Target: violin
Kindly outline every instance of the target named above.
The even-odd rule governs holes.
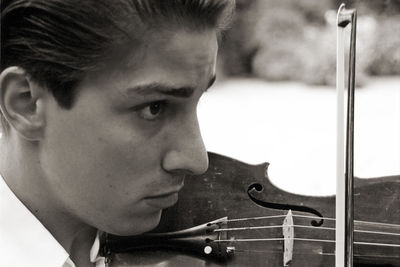
[[[227,157],[213,153],[208,154],[210,163],[208,171],[203,175],[186,177],[186,184],[179,196],[178,202],[172,207],[163,211],[160,224],[153,232],[138,236],[124,237],[105,234],[101,236],[100,254],[105,256],[108,266],[271,266],[347,266],[385,266],[400,267],[400,175],[396,176],[367,179],[355,178],[353,174],[354,99],[355,47],[355,29],[356,19],[355,10],[345,10],[343,3],[338,12],[338,28],[343,28],[351,24],[350,54],[346,138],[338,136],[337,176],[344,189],[338,191],[336,196],[317,197],[292,194],[273,186],[268,177],[268,163],[249,165]],[[338,87],[343,87],[344,68],[342,64],[344,60],[344,52],[342,57],[338,57]],[[338,119],[343,117],[343,91],[338,90]],[[339,155],[346,153],[346,166]],[[338,127],[338,133],[344,133],[344,128]],[[346,139],[346,151],[344,151],[344,139]],[[344,126],[341,120],[337,126]]]
[[[108,235],[102,235],[102,251],[110,260],[109,266],[282,266],[335,266],[335,196],[307,196],[289,193],[274,186],[268,178],[268,163],[249,165],[228,157],[209,152],[210,166],[204,175],[187,177],[177,203],[163,212],[160,224],[154,232],[136,237],[123,237]],[[400,176],[396,176],[354,180],[354,204],[355,208],[354,235],[354,266],[400,266]]]

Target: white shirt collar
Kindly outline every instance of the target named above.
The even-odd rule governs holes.
[[[67,252],[41,223],[24,205],[13,193],[0,175],[0,260],[2,266],[29,266],[33,267],[52,266],[56,267],[61,266],[75,267]],[[103,258],[98,256],[99,246],[99,232],[90,252],[90,261],[96,262],[96,266],[104,266],[104,262]]]

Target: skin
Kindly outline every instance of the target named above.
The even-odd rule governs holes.
[[[131,64],[116,58],[107,64],[107,69],[87,75],[78,87],[78,96],[72,110],[61,109],[48,91],[31,81],[26,73],[20,69],[4,71],[0,80],[1,90],[1,108],[11,126],[10,134],[2,144],[1,173],[12,190],[48,229],[70,254],[73,261],[79,266],[89,265],[86,259],[97,229],[119,235],[135,235],[151,230],[158,224],[162,209],[174,204],[183,185],[185,174],[201,174],[209,168],[207,154],[200,134],[196,111],[198,101],[203,93],[211,84],[215,75],[217,48],[216,34],[214,30],[195,32],[180,30],[156,34],[140,52],[140,62],[132,55]]]

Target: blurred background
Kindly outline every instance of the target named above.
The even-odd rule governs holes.
[[[231,29],[224,34],[220,54],[220,72],[229,77],[236,76],[258,77],[270,81],[299,81],[312,85],[335,85],[335,79],[334,75],[336,63],[336,37],[335,30],[336,12],[342,1],[349,8],[356,8],[358,13],[357,30],[357,80],[360,85],[364,84],[367,76],[400,75],[400,0],[366,0],[350,1],[322,0],[318,1],[310,0],[237,0],[236,15]]]
[[[218,65],[218,83],[204,95],[199,106],[199,116],[203,137],[208,150],[229,156],[251,164],[270,162],[269,175],[273,183],[290,192],[313,195],[327,195],[335,193],[336,125],[336,95],[335,91],[336,69],[336,12],[341,2],[345,3],[347,8],[357,8],[357,31],[355,127],[355,176],[366,178],[400,174],[400,0],[362,0],[355,1],[315,0],[237,0],[237,8],[232,27],[222,35]]]

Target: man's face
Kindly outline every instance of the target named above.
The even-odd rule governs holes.
[[[45,136],[41,143],[41,163],[54,204],[61,208],[63,213],[74,217],[101,230],[120,235],[137,234],[150,230],[158,224],[162,209],[174,204],[177,199],[177,193],[183,186],[185,173],[199,174],[205,172],[208,166],[208,157],[199,130],[196,111],[199,98],[212,82],[215,75],[215,65],[217,50],[215,31],[206,31],[198,33],[180,31],[164,34],[162,38],[154,38],[131,59],[137,63],[130,65],[118,59],[110,62],[107,69],[86,77],[78,88],[78,93],[75,105],[71,110],[60,109],[52,97],[47,100]]]

